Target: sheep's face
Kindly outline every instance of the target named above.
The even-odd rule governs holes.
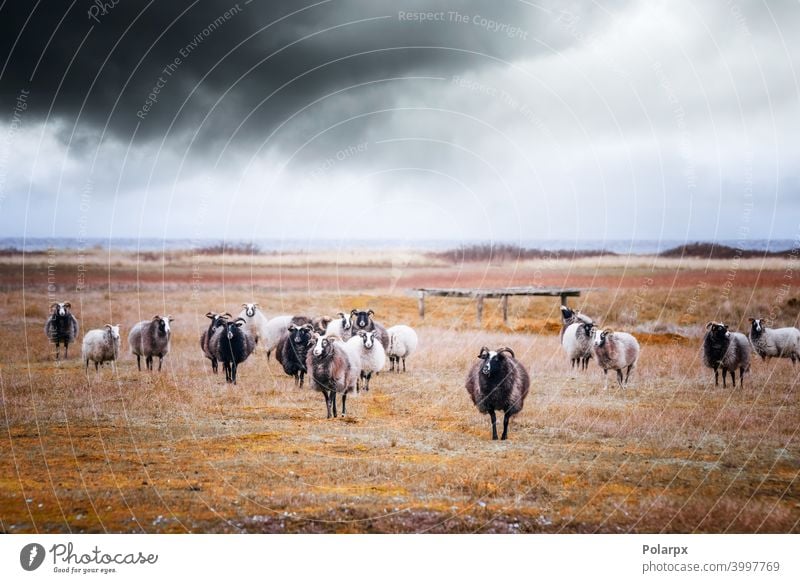
[[[226,335],[228,340],[232,340],[236,334],[239,328],[245,324],[245,320],[240,318],[232,322],[222,322],[226,329]]]
[[[290,334],[290,339],[292,343],[299,346],[304,345],[309,345],[312,341],[313,327],[310,323],[303,326],[298,326],[293,324],[288,327]]]
[[[595,324],[591,323],[584,323],[583,322],[582,327],[587,338],[592,338],[594,334],[593,334],[595,326]]]
[[[328,354],[333,348],[334,340],[324,335],[315,334],[312,340],[314,344],[313,355],[318,357],[324,354]]]
[[[489,376],[498,371],[500,364],[500,360],[504,357],[496,351],[492,351],[485,347],[483,347],[478,357],[484,361],[481,367],[481,373],[484,375]]]
[[[257,308],[258,308],[258,304],[252,303],[248,303],[246,304],[242,304],[243,307],[248,318],[251,318],[255,316]]]
[[[707,325],[708,332],[712,340],[720,342],[726,339],[729,335],[728,326],[722,323],[710,322]]]
[[[173,320],[172,316],[162,317],[156,315],[153,319],[153,321],[157,322],[157,327],[159,335],[169,335],[171,331],[170,324]]]
[[[596,329],[594,336],[594,342],[595,346],[599,347],[603,347],[606,343],[607,339],[614,333],[609,329],[604,330]]]
[[[342,329],[347,330],[351,329],[351,324],[350,320],[345,314],[340,312],[338,315],[341,320]]]
[[[763,319],[751,319],[751,329],[754,334],[762,334],[764,327],[764,323]]]
[[[70,313],[71,304],[68,302],[61,302],[59,303],[54,303],[51,307],[56,315],[60,317],[63,317]]]
[[[118,342],[120,339],[120,326],[116,325],[106,324],[105,326],[109,331],[110,334],[113,341]]]
[[[373,331],[368,332],[364,331],[360,331],[359,334],[362,340],[364,347],[369,350],[373,348],[375,340],[375,332]]]
[[[562,317],[564,321],[567,321],[574,316],[574,312],[567,307],[562,305],[561,307]]]
[[[353,324],[356,328],[361,329],[368,327],[372,319],[373,314],[374,314],[373,310],[361,311],[355,309],[351,311],[351,317],[353,320],[354,324]]]

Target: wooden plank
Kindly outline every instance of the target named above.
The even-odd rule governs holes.
[[[481,325],[483,310],[483,300],[484,300],[483,296],[479,295],[477,298],[476,302],[477,306],[477,323],[479,327]]]
[[[504,295],[503,297],[502,295],[502,300],[503,320],[505,325],[508,325],[508,295]]]
[[[418,306],[420,318],[424,321],[425,313],[425,298],[426,292],[419,290],[418,293]]]

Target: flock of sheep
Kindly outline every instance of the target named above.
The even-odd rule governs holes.
[[[328,418],[337,416],[337,395],[341,395],[341,414],[346,415],[346,395],[362,390],[368,392],[372,376],[383,370],[388,356],[391,371],[406,371],[406,360],[417,348],[418,336],[411,327],[401,324],[387,328],[373,319],[374,311],[353,309],[349,315],[341,312],[334,318],[284,315],[267,318],[256,303],[246,303],[236,319],[229,313],[207,312],[209,324],[200,337],[200,347],[216,373],[221,362],[227,382],[236,384],[238,367],[261,343],[268,360],[273,352],[286,374],[294,378],[297,386],[302,387],[307,374],[311,388],[323,394]],[[701,347],[704,365],[714,370],[716,385],[721,368],[724,388],[728,372],[735,388],[735,370],[740,372],[740,386],[750,367],[750,355],[754,351],[764,359],[775,357],[800,360],[800,330],[792,327],[773,329],[765,326],[763,319],[750,318],[750,336],[730,331],[724,323],[710,321]],[[495,350],[483,347],[467,376],[465,387],[479,412],[490,415],[493,439],[498,439],[495,411],[504,411],[502,440],[507,438],[510,418],[521,411],[530,387],[529,372],[516,358],[512,348],[502,347]],[[626,386],[639,357],[641,347],[633,335],[597,326],[589,316],[562,306],[561,346],[573,366],[585,371],[593,358],[607,377],[608,370],[616,371],[619,386]],[[154,358],[159,357],[159,372],[170,347],[172,317],[156,315],[133,326],[128,336],[130,351],[136,358],[139,371],[143,357],[148,370],[152,370]],[[82,357],[86,370],[93,361],[96,370],[105,362],[115,363],[120,353],[120,325],[105,324],[104,328],[88,331],[83,338]],[[78,320],[71,314],[69,302],[53,303],[44,329],[48,339],[56,345],[56,359],[63,343],[66,358],[70,343],[75,343],[79,330]]]

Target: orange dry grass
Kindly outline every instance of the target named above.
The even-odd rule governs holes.
[[[586,374],[570,370],[558,346],[558,308],[556,300],[512,299],[510,328],[503,325],[498,304],[487,301],[481,329],[474,322],[474,303],[464,300],[430,299],[425,322],[418,321],[415,297],[389,285],[365,294],[357,283],[372,267],[338,273],[335,265],[304,270],[305,285],[279,291],[246,282],[247,272],[204,273],[205,282],[192,297],[185,270],[173,281],[170,268],[144,272],[138,291],[127,265],[92,277],[93,290],[78,296],[65,288],[59,295],[72,301],[84,331],[110,321],[123,323],[123,340],[134,321],[169,311],[175,318],[173,347],[162,374],[140,373],[126,353],[115,376],[108,367],[85,377],[74,346],[69,360],[55,364],[41,330],[49,301],[40,275],[0,293],[0,308],[5,326],[0,329],[0,397],[3,411],[0,444],[0,529],[5,532],[794,532],[800,531],[800,455],[797,374],[788,361],[755,362],[744,389],[713,388],[712,373],[701,366],[698,349],[704,322],[769,306],[778,291],[770,287],[734,287],[725,300],[708,288],[698,295],[693,285],[641,288],[641,275],[609,271],[624,287],[593,291],[579,298],[586,311],[614,328],[639,330],[643,353],[629,389],[603,388],[602,376],[593,364]],[[350,399],[347,419],[326,420],[322,396],[307,389],[296,389],[277,364],[260,352],[242,365],[238,387],[211,373],[197,343],[207,309],[237,311],[238,304],[256,297],[269,313],[327,313],[370,306],[384,324],[409,323],[420,332],[420,350],[408,360],[409,373],[380,373],[370,392]],[[464,378],[481,346],[510,345],[532,373],[533,384],[523,412],[513,421],[509,442],[491,442],[487,417],[478,414],[463,389]],[[318,285],[317,271],[349,284],[332,290]],[[681,335],[664,329],[667,323],[679,323]],[[433,274],[435,278],[453,277],[446,268]],[[0,266],[10,281],[14,266]]]

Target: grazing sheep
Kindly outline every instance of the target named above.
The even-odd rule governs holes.
[[[624,332],[616,332],[610,329],[600,330],[598,327],[595,331],[593,350],[598,364],[603,370],[605,377],[605,387],[608,383],[607,374],[608,369],[616,370],[618,383],[620,387],[627,385],[630,374],[638,360],[640,349],[638,342],[632,335]],[[623,384],[623,371],[627,367]]]
[[[361,311],[354,308],[351,312],[351,323],[352,329],[351,334],[354,335],[360,330],[367,331],[374,331],[378,332],[378,337],[385,351],[387,350],[389,341],[387,332],[385,327],[379,323],[373,320],[374,311],[370,309],[366,311]]]
[[[473,365],[467,377],[465,386],[473,402],[481,413],[490,414],[492,429],[492,440],[498,440],[495,411],[500,410],[504,411],[502,441],[507,439],[510,418],[521,411],[526,397],[529,391],[530,382],[527,370],[516,358],[511,348],[503,347],[491,352],[487,347],[483,347],[478,355],[479,361]]]
[[[384,368],[386,359],[384,349],[376,337],[376,332],[366,332],[362,330],[345,343],[347,349],[352,349],[357,356],[360,368],[360,377],[363,381],[362,385],[365,391],[369,391],[369,385],[371,377],[373,373],[378,373]]]
[[[592,344],[594,324],[578,321],[569,325],[564,332],[562,339],[562,347],[570,360],[572,368],[577,368],[585,371],[588,367],[588,363],[592,356]]]
[[[171,328],[170,323],[175,320],[170,316],[163,317],[156,315],[150,321],[146,320],[137,323],[131,330],[128,337],[128,341],[131,353],[137,356],[137,367],[141,372],[141,356],[145,357],[147,370],[153,370],[153,360],[155,356],[159,357],[159,371],[161,371],[163,359],[170,351]]]
[[[247,324],[243,317],[232,321],[223,321],[222,325],[212,336],[209,347],[218,361],[222,362],[227,382],[237,385],[237,373],[238,365],[245,361],[255,349],[255,341],[243,327]]]
[[[793,327],[787,327],[774,329],[766,327],[763,319],[748,318],[751,324],[749,338],[756,353],[765,361],[770,357],[785,358],[790,358],[793,365],[800,359],[800,330]]]
[[[44,328],[45,333],[47,337],[56,347],[56,359],[59,359],[59,347],[62,342],[64,345],[64,357],[68,359],[68,348],[69,344],[74,342],[79,332],[79,325],[77,319],[71,314],[71,302],[61,302],[50,304],[51,313],[46,322]]]
[[[115,368],[115,363],[119,357],[120,345],[120,329],[119,325],[106,324],[103,329],[94,329],[87,332],[83,338],[82,347],[82,359],[85,363],[85,370],[88,374],[88,368],[90,360],[94,362],[96,373],[99,369],[99,365],[107,361],[112,362],[112,369]]]
[[[340,338],[344,341],[348,341],[352,336],[351,332],[352,328],[350,318],[340,311],[335,318],[327,325],[325,332],[325,336],[336,336]]]
[[[306,357],[314,332],[313,325],[309,322],[299,325],[293,322],[288,327],[278,343],[276,350],[276,358],[283,368],[287,375],[294,377],[296,386],[302,387],[304,378],[307,371],[306,364]]]
[[[708,322],[706,327],[707,331],[703,341],[703,361],[704,365],[714,370],[715,376],[715,386],[718,386],[718,369],[722,367],[723,387],[726,388],[726,374],[730,373],[733,385],[736,386],[735,373],[738,368],[740,372],[740,387],[742,387],[744,373],[749,371],[750,365],[751,346],[746,336],[741,333],[728,331],[728,326],[720,322]]]
[[[396,325],[391,327],[386,331],[389,338],[389,345],[386,352],[389,357],[391,365],[390,371],[395,371],[395,364],[399,373],[401,358],[403,366],[403,372],[406,371],[405,359],[411,355],[416,350],[418,343],[418,338],[416,333],[413,328],[405,325]]]
[[[346,416],[346,394],[356,391],[359,372],[358,367],[354,367],[351,358],[339,338],[314,333],[312,338],[313,348],[308,351],[306,365],[310,379],[310,385],[312,389],[322,392],[326,402],[327,418],[337,417],[336,394],[342,394],[342,416]]]
[[[581,314],[580,310],[574,311],[570,309],[566,306],[562,305],[560,309],[562,314],[562,328],[560,332],[560,340],[563,340],[563,337],[566,330],[571,324],[578,323],[584,323],[588,324],[593,323],[593,320],[588,316]]]
[[[218,372],[218,361],[210,346],[210,341],[214,333],[218,328],[223,326],[226,319],[232,318],[232,315],[228,313],[220,314],[213,312],[208,312],[206,315],[211,321],[207,329],[204,330],[200,338],[200,345],[205,357],[211,360],[212,370],[215,374]]]

